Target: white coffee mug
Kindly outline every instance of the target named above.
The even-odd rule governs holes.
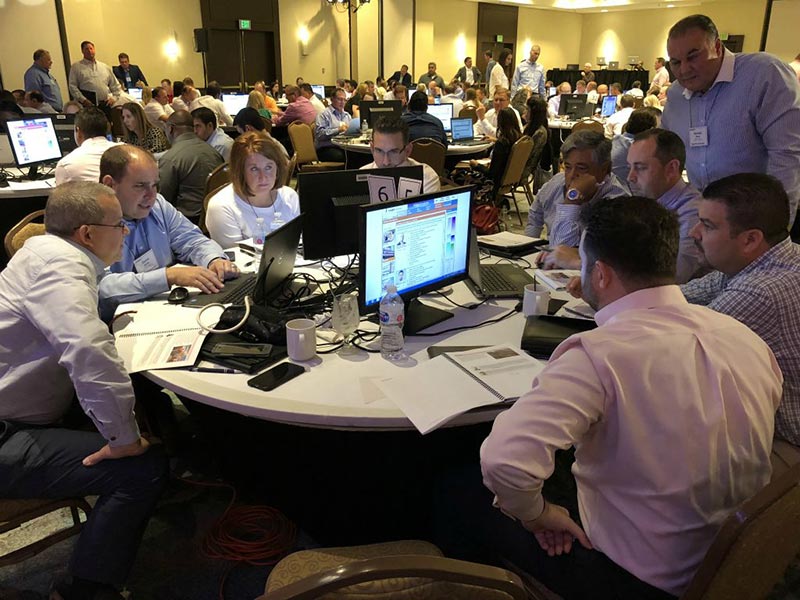
[[[522,312],[526,317],[530,316],[547,315],[550,298],[550,292],[546,290],[537,290],[535,284],[529,284],[524,287],[524,291]]]
[[[308,319],[294,319],[286,323],[287,351],[289,358],[296,361],[304,361],[312,359],[316,353],[316,325],[314,320]]]

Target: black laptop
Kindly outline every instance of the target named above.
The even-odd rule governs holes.
[[[476,233],[473,227],[470,233],[470,247],[468,277],[465,281],[467,285],[477,298],[522,298],[525,285],[534,283],[534,278],[518,265],[506,263],[484,265],[480,263],[479,250]]]
[[[293,271],[302,228],[303,215],[300,215],[267,235],[265,239],[258,273],[249,273],[225,282],[225,288],[219,293],[193,295],[183,305],[190,307],[200,307],[213,303],[237,303],[243,300],[245,296],[250,295],[256,304],[265,305],[280,290],[284,281]]]

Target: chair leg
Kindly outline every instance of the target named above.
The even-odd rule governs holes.
[[[516,192],[515,188],[512,188],[511,193],[511,197],[514,203],[518,218],[521,227],[522,225],[523,227],[523,223],[521,215],[516,197]]]

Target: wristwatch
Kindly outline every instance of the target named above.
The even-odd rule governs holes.
[[[578,189],[574,188],[570,188],[566,193],[566,199],[572,202],[580,201],[583,197],[582,193]]]

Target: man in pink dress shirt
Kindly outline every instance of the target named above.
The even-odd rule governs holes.
[[[286,96],[290,103],[285,109],[282,114],[273,116],[273,125],[279,126],[284,125],[288,125],[295,121],[301,121],[309,125],[315,123],[317,113],[316,110],[309,100],[300,94],[300,90],[297,86],[289,85],[285,88]]]
[[[783,379],[771,350],[756,334],[734,319],[687,302],[675,282],[679,229],[676,216],[650,199],[631,197],[597,201],[582,209],[581,278],[584,298],[596,309],[597,329],[570,337],[559,346],[529,392],[497,418],[481,449],[482,480],[494,495],[494,522],[474,527],[489,549],[530,573],[565,598],[668,598],[680,595],[688,585],[725,517],[769,482],[774,415],[781,398]],[[576,447],[572,471],[577,487],[577,515],[541,496],[544,482],[554,474],[554,451]]]

